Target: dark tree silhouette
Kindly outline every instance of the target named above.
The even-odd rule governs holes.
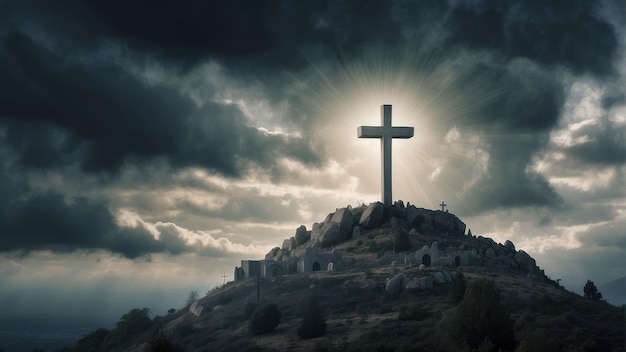
[[[587,280],[587,282],[585,286],[584,287],[584,297],[587,298],[594,300],[599,300],[602,298],[602,294],[600,293],[595,285],[592,280]]]
[[[265,304],[256,309],[251,318],[249,324],[249,328],[252,333],[256,335],[266,333],[274,330],[276,326],[280,323],[281,314],[276,304]]]
[[[302,338],[312,338],[324,335],[326,330],[326,323],[321,314],[321,310],[316,296],[312,295],[303,299],[301,304],[302,318],[301,324],[298,329],[298,335]]]
[[[459,304],[452,316],[448,326],[450,341],[454,348],[459,349],[468,348],[475,351],[479,346],[493,344],[494,349],[512,350],[515,345],[513,323],[505,307],[500,304],[499,294],[494,282],[483,278],[469,282],[463,299]]]
[[[464,296],[466,289],[466,282],[465,284],[464,276],[462,271],[458,270],[455,276],[453,283],[452,293],[454,302],[458,304],[459,303],[461,302]]]

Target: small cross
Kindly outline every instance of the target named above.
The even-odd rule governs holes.
[[[440,204],[441,208],[441,211],[445,211],[445,207],[448,205],[444,203],[446,202],[441,201],[443,202]]]
[[[222,278],[223,276],[223,285],[225,285],[225,280],[228,276],[223,273]]]
[[[392,204],[392,195],[391,154],[392,138],[399,138],[407,139],[414,136],[414,127],[393,127],[391,123],[392,109],[392,105],[381,105],[381,122],[382,126],[359,126],[357,132],[359,138],[381,138],[381,154],[382,158],[381,162],[382,182],[382,203],[388,206]]]

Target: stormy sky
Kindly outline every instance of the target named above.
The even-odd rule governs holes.
[[[624,28],[626,21],[623,1],[608,1],[362,1],[72,1],[0,0],[0,310],[8,312],[79,312],[94,309],[115,319],[132,307],[150,305],[157,314],[182,305],[188,290],[205,291],[222,283],[242,258],[258,259],[304,224],[308,228],[338,207],[373,202],[380,198],[379,142],[356,139],[357,126],[379,124],[380,104],[393,104],[393,124],[416,127],[413,139],[393,141],[394,198],[433,210],[443,199],[475,234],[512,242],[532,255],[551,278],[580,293],[587,278],[601,284],[626,274],[626,120]]]

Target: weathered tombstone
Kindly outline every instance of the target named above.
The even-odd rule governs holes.
[[[334,270],[334,265],[333,263],[329,263],[327,267],[327,271],[329,272],[333,272]]]
[[[409,256],[405,256],[404,261],[404,265],[406,266],[410,266],[411,264],[411,260]]]

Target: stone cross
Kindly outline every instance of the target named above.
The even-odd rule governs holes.
[[[228,276],[224,274],[222,275],[223,279],[223,285],[225,285],[225,280]]]
[[[447,204],[444,204],[446,203],[442,201],[442,203],[440,205],[442,209],[440,210],[445,211],[445,206],[447,206]]]
[[[392,109],[392,105],[381,105],[381,122],[382,126],[359,126],[357,132],[359,138],[381,138],[381,148],[382,198],[383,204],[389,206],[392,204],[392,183],[391,162],[392,138],[399,138],[407,139],[414,136],[414,127],[392,127],[391,121]]]

